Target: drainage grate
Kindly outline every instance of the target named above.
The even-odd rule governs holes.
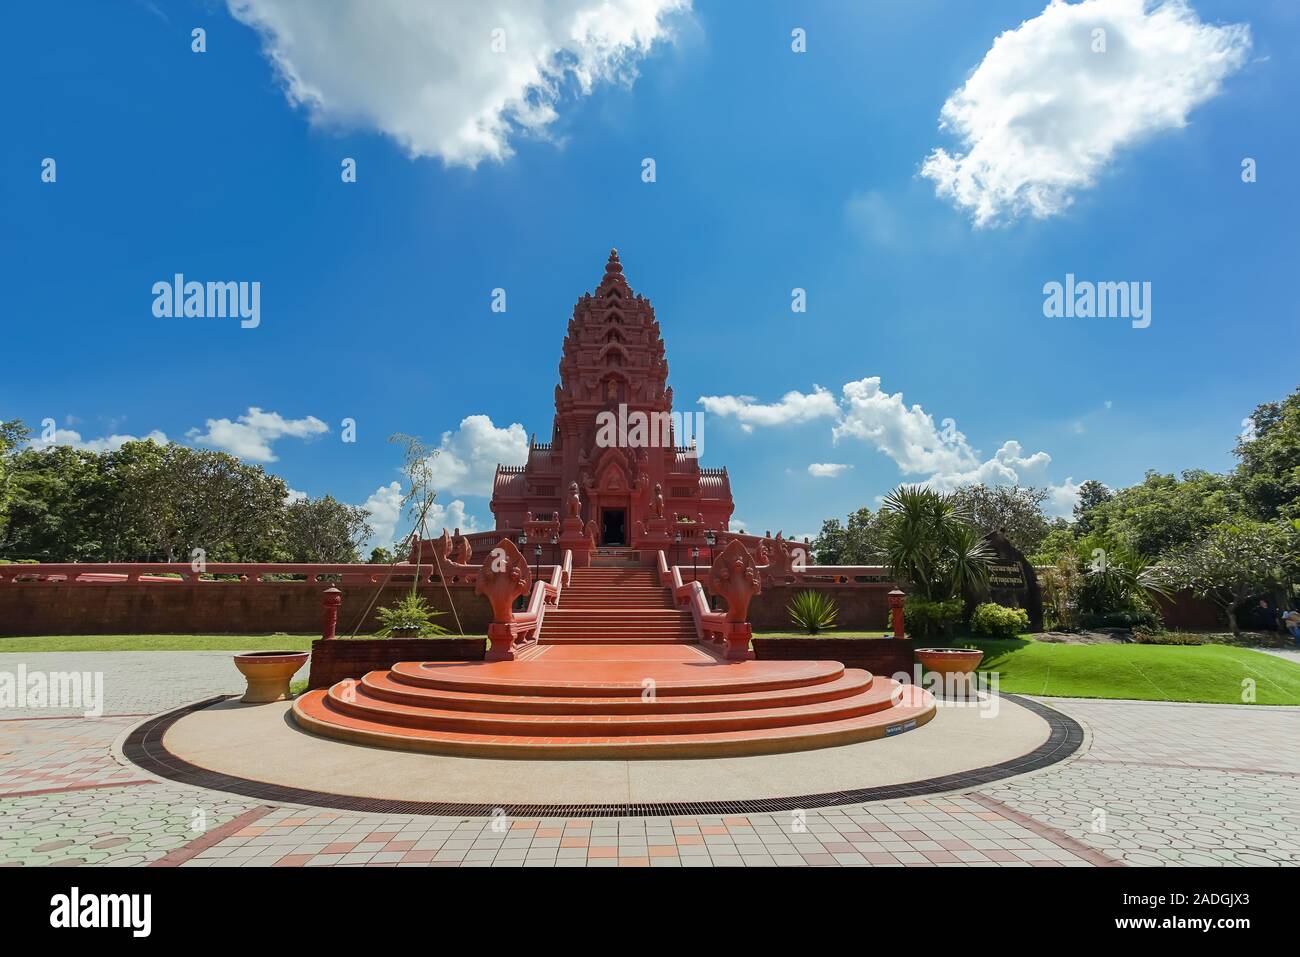
[[[218,696],[158,716],[137,727],[124,742],[124,755],[139,767],[162,778],[202,788],[227,792],[267,802],[309,805],[326,808],[380,814],[430,815],[456,817],[485,817],[501,811],[512,817],[576,818],[698,816],[769,813],[901,799],[972,788],[1049,766],[1073,754],[1083,744],[1084,732],[1074,719],[1041,703],[1008,693],[1003,698],[1028,709],[1049,723],[1049,737],[1042,745],[1025,755],[986,767],[907,783],[809,795],[738,800],[620,804],[501,804],[426,802],[364,798],[285,786],[227,775],[200,768],[167,751],[162,741],[170,726],[187,715],[234,696]]]

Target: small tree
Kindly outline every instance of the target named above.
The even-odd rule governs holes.
[[[1240,634],[1236,614],[1245,603],[1255,596],[1291,582],[1300,574],[1300,522],[1271,524],[1249,521],[1222,523],[1213,527],[1203,539],[1169,556],[1161,565],[1172,582],[1214,602],[1226,613],[1232,634]]]
[[[986,584],[993,553],[954,497],[923,486],[900,486],[885,497],[881,510],[888,515],[883,542],[886,566],[897,580],[906,584],[918,598],[939,602],[962,595],[965,590],[978,590]]]

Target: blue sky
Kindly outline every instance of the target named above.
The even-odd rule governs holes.
[[[1010,0],[777,4],[735,4],[616,0],[623,17],[589,26],[590,0],[523,6],[500,0],[403,18],[401,0],[352,7],[267,0],[236,2],[88,2],[10,6],[0,44],[6,104],[0,162],[0,245],[7,294],[0,418],[56,419],[59,442],[104,443],[149,434],[230,449],[262,463],[300,491],[388,509],[401,455],[386,437],[400,431],[447,443],[440,499],[455,521],[491,527],[484,485],[496,456],[518,448],[520,430],[548,438],[560,347],[574,300],[597,284],[609,246],[618,246],[630,283],[656,305],[679,411],[705,411],[705,466],[729,466],[739,519],[752,528],[806,534],[906,481],[1013,480],[1050,487],[1059,509],[1083,479],[1131,485],[1147,470],[1226,469],[1244,415],[1296,388],[1296,92],[1300,84],[1300,11],[1290,2],[1168,4],[1143,10],[1139,0],[1087,0],[1081,12]],[[261,282],[261,323],[153,316],[151,286],[180,272],[190,279]],[[1045,318],[1042,286],[1070,274],[1089,280],[1151,282],[1151,326],[1136,330],[1126,318]],[[494,22],[510,22],[505,54],[486,51]],[[1160,53],[1183,40],[1204,54],[1187,63]],[[1107,29],[1108,50],[1087,50],[1096,23]],[[937,148],[959,161],[945,170],[925,162]],[[357,160],[357,183],[340,182],[343,157]],[[1003,106],[1034,103],[998,129]],[[506,289],[507,312],[490,311],[492,289]],[[342,419],[356,419],[357,442],[341,442]],[[192,28],[206,30],[206,53],[191,52]],[[571,42],[573,23],[588,22],[590,43]],[[792,289],[806,290],[807,312],[791,312]],[[1257,161],[1257,182],[1241,181],[1245,157]],[[792,29],[806,30],[806,53],[792,51]],[[55,183],[41,182],[45,157],[57,161]],[[642,182],[644,158],[655,159],[655,183]]]

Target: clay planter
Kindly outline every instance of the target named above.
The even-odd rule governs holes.
[[[404,639],[419,638],[422,627],[418,626],[400,626],[391,628],[389,637],[395,639]]]
[[[974,692],[975,686],[972,675],[985,654],[981,651],[974,649],[944,648],[921,648],[914,651],[916,659],[926,672],[932,672],[940,676],[941,684],[935,687],[935,693],[946,697],[955,696],[967,697]]]
[[[264,703],[290,699],[289,683],[292,677],[310,657],[308,652],[269,651],[239,653],[234,656],[235,665],[247,680],[247,690],[240,700],[245,703]]]

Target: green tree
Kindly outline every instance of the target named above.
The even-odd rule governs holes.
[[[6,465],[7,474],[8,518],[0,533],[0,555],[9,559],[33,559],[47,562],[104,561],[103,533],[104,517],[113,507],[100,467],[99,458],[95,453],[60,445],[23,449],[8,457]]]
[[[832,566],[845,564],[841,561],[844,550],[845,529],[839,519],[828,519],[823,521],[821,529],[812,546],[816,564]]]
[[[886,527],[884,546],[887,569],[917,597],[926,601],[939,602],[958,597],[967,589],[981,589],[987,581],[989,564],[993,556],[980,531],[970,521],[969,515],[961,509],[954,496],[921,486],[900,486],[885,497],[882,509],[889,517]]]
[[[1251,427],[1239,440],[1234,451],[1239,460],[1234,476],[1247,510],[1252,517],[1262,521],[1270,521],[1277,518],[1300,518],[1300,387],[1282,401],[1262,404],[1250,416]]]
[[[1203,470],[1190,470],[1182,473],[1182,478],[1149,470],[1142,483],[1120,490],[1089,513],[1095,530],[1120,539],[1138,554],[1157,556],[1200,540],[1212,526],[1232,520],[1240,511],[1240,499],[1228,477]]]
[[[1073,509],[1077,534],[1085,536],[1105,529],[1095,526],[1095,516],[1098,509],[1114,497],[1114,493],[1101,482],[1094,480],[1087,480],[1079,486],[1078,499]]]
[[[290,562],[348,563],[359,561],[359,548],[374,531],[367,521],[370,514],[365,508],[342,504],[329,495],[316,499],[303,498],[293,501],[285,507],[281,525],[283,546]]]
[[[1051,528],[1041,508],[1049,493],[1044,489],[1018,486],[992,486],[974,484],[958,488],[953,494],[958,508],[970,517],[970,521],[984,533],[1002,532],[1018,550],[1026,554],[1037,550]]]
[[[8,506],[12,493],[9,480],[9,460],[19,447],[27,441],[30,432],[20,420],[0,421],[0,540],[2,540],[8,512]]]
[[[1300,521],[1268,523],[1244,520],[1214,526],[1204,538],[1173,553],[1164,560],[1162,567],[1171,582],[1217,603],[1226,614],[1232,634],[1239,634],[1237,612],[1251,599],[1281,587],[1289,587],[1300,578]]]

